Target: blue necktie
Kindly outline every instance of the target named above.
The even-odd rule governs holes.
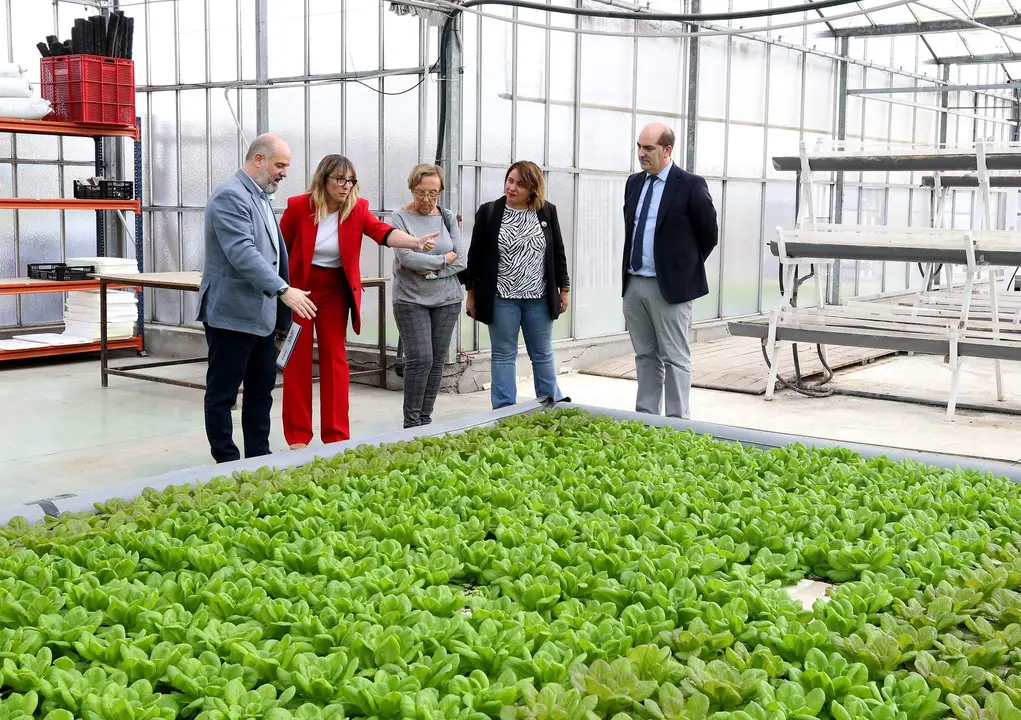
[[[632,270],[637,271],[641,269],[643,261],[643,250],[644,234],[653,192],[653,185],[657,177],[653,175],[649,175],[645,196],[634,235],[631,257],[631,264]]]

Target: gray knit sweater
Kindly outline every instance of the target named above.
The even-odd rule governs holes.
[[[393,213],[390,225],[418,238],[439,231],[435,247],[425,254],[406,249],[394,249],[393,282],[393,302],[413,303],[429,307],[437,307],[461,302],[464,297],[464,290],[456,275],[467,267],[467,256],[455,216],[444,208],[442,214],[424,216],[402,208]],[[458,254],[453,264],[445,265],[444,255],[453,250]],[[434,280],[418,274],[419,270],[433,271],[437,276]]]

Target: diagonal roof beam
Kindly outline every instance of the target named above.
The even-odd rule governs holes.
[[[906,35],[914,35],[924,33],[959,32],[975,29],[975,21],[963,19],[947,19],[942,20],[871,26],[855,26],[835,29],[825,35],[831,37],[872,37]],[[978,18],[982,25],[989,27],[1016,27],[1021,26],[1021,14],[1013,14]]]
[[[993,64],[1015,62],[1021,62],[1021,53],[996,53],[992,54],[980,55],[950,56],[943,57],[930,61],[926,61],[927,64],[956,65]]]

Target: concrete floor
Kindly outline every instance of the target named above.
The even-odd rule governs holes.
[[[121,378],[111,378],[109,389],[100,388],[98,364],[95,360],[76,360],[0,369],[0,405],[5,413],[0,440],[0,506],[130,481],[173,470],[211,463],[203,429],[201,391]],[[846,397],[810,398],[782,392],[770,403],[757,396],[697,389],[692,391],[693,417],[699,420],[831,439],[1021,462],[1021,451],[1016,440],[1021,430],[1021,416],[959,411],[956,423],[946,423],[942,408]],[[949,388],[949,373],[935,357],[897,358],[837,374],[837,387],[928,396],[944,401]],[[353,437],[362,438],[401,428],[401,393],[356,385],[350,394]],[[620,409],[633,409],[635,382],[571,374],[561,377],[562,390],[576,402]],[[991,363],[967,362],[962,375],[961,402],[995,402]],[[437,404],[437,421],[489,410],[488,392],[466,395],[441,395]],[[1004,385],[1015,406],[1021,409],[1021,365],[1003,364]],[[280,424],[280,390],[274,406],[273,449],[286,451]],[[520,384],[520,400],[534,397],[530,380]],[[183,375],[201,376],[201,365],[177,370]]]

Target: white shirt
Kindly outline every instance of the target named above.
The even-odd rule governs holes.
[[[329,268],[339,268],[341,264],[338,230],[339,224],[339,211],[328,215],[319,222],[316,241],[312,259],[312,265]]]

